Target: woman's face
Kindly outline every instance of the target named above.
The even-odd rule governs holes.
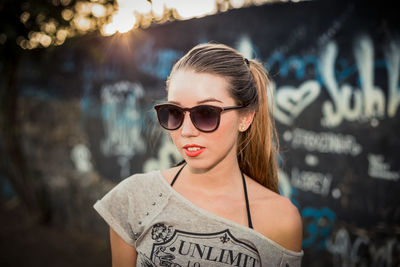
[[[202,132],[195,128],[189,116],[189,112],[186,112],[182,126],[178,130],[169,131],[173,141],[190,168],[199,172],[206,171],[220,164],[228,168],[234,164],[237,159],[236,153],[240,122],[241,119],[238,110],[222,111],[219,127],[213,132],[208,133]],[[171,77],[168,90],[168,102],[178,105],[184,108],[190,108],[202,104],[224,107],[231,106],[236,106],[234,99],[229,95],[228,88],[229,84],[223,77],[207,73],[199,73],[189,70],[179,70]]]

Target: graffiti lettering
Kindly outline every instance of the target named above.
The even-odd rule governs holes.
[[[338,85],[335,76],[335,67],[334,67],[338,52],[337,44],[333,42],[328,43],[321,56],[320,64],[323,81],[332,100],[324,102],[322,108],[323,117],[321,123],[323,126],[330,127],[338,126],[344,120],[352,121],[361,120],[382,119],[385,114],[385,97],[382,89],[374,85],[374,54],[373,43],[369,37],[364,36],[357,39],[354,49],[354,53],[359,74],[361,89],[354,88],[348,84]],[[393,118],[397,110],[400,99],[398,89],[398,73],[400,57],[400,48],[398,44],[392,43],[386,51],[386,58],[391,57],[388,67],[388,75],[390,92],[389,96],[388,115]]]
[[[371,177],[380,179],[391,180],[397,181],[400,177],[400,173],[398,172],[390,171],[390,166],[389,164],[384,162],[384,158],[383,155],[380,155],[368,154],[368,163],[369,161],[368,173]]]
[[[361,153],[362,149],[361,145],[357,143],[355,137],[350,135],[337,134],[329,132],[319,132],[321,133],[306,130],[299,128],[295,128],[292,132],[288,131],[284,131],[283,137],[285,141],[290,142],[291,146],[296,149],[301,148],[311,152],[329,153],[342,154],[348,154],[353,156],[357,156]]]
[[[400,40],[392,40],[389,44],[385,50],[385,57],[387,64],[388,78],[389,94],[388,113],[389,117],[395,117],[398,107],[400,103],[400,93],[398,83],[399,85],[400,61]]]
[[[353,51],[356,64],[354,68],[348,67],[338,77],[335,66],[338,56],[338,46],[334,41],[328,42],[322,51],[318,61],[312,56],[301,58],[293,56],[285,60],[281,53],[275,52],[265,63],[270,70],[276,63],[280,64],[279,74],[283,77],[287,76],[291,68],[296,70],[296,78],[300,80],[304,78],[306,73],[306,68],[309,64],[316,69],[315,80],[304,81],[299,87],[285,86],[276,87],[274,83],[272,88],[276,88],[276,96],[273,103],[275,120],[287,125],[292,125],[294,121],[320,94],[321,86],[325,87],[331,99],[323,102],[321,125],[329,128],[339,126],[344,120],[351,121],[371,121],[376,125],[379,119],[385,118],[385,111],[389,118],[395,117],[400,101],[399,79],[400,59],[400,41],[393,40],[384,48],[385,60],[381,65],[386,65],[388,76],[388,92],[387,107],[383,89],[375,85],[374,76],[375,63],[373,42],[369,36],[362,36],[356,39]],[[358,70],[360,85],[360,89],[348,83],[339,84],[340,79],[356,72],[349,69]]]
[[[332,174],[325,174],[317,172],[307,171],[301,171],[297,168],[293,168],[291,172],[291,184],[295,187],[304,191],[308,191],[325,196],[327,196],[329,193],[332,180]]]
[[[349,232],[344,228],[340,228],[332,239],[327,245],[327,249],[333,256],[333,266],[343,267],[364,266],[375,266],[379,267],[390,266],[395,266],[394,263],[400,261],[400,244],[397,239],[391,238],[385,241],[381,246],[377,246],[366,236],[358,236],[352,244]]]
[[[382,91],[379,87],[374,87],[374,72],[373,74],[374,66],[374,55],[373,44],[371,39],[365,36],[359,38],[354,49],[354,53],[360,78],[361,85],[363,93],[362,94],[364,106],[364,115],[368,118],[372,118],[374,117],[381,118],[384,116],[385,102],[385,97]]]

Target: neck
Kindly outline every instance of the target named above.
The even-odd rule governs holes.
[[[192,186],[199,189],[204,190],[210,193],[223,192],[237,186],[237,185],[242,183],[241,178],[241,172],[237,160],[235,160],[234,164],[224,165],[218,164],[208,169],[196,169],[187,164],[182,171],[181,175],[185,177],[186,182]]]

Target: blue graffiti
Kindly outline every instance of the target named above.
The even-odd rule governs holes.
[[[349,66],[347,59],[341,58],[339,59],[337,59],[336,63],[341,71],[337,70],[335,72],[336,75],[335,75],[339,82],[341,82],[347,79],[352,76],[357,74],[358,70],[356,66],[355,65],[351,66]]]
[[[94,104],[93,102],[94,102],[91,96],[91,86],[89,83],[85,83],[83,86],[83,96],[80,102],[81,110],[87,115],[91,115],[96,116],[97,114],[96,109],[93,108]]]
[[[83,95],[80,103],[81,109],[85,114],[86,116],[90,116],[97,117],[99,114],[99,106],[98,102],[92,94],[93,88],[92,82],[100,79],[103,80],[115,80],[118,76],[115,68],[111,68],[106,66],[100,69],[95,70],[93,66],[87,66],[82,72],[83,83],[82,87],[83,91]]]
[[[358,74],[358,69],[356,65],[349,65],[347,59],[342,58],[338,58],[336,62],[336,63],[338,67],[335,71],[335,76],[337,79],[339,83],[344,81],[351,77],[353,77]],[[375,70],[380,69],[386,69],[387,65],[385,60],[376,60],[374,63],[374,68]],[[358,76],[357,80],[357,84],[360,88],[361,84],[360,81],[360,77]]]
[[[42,100],[48,101],[52,100],[56,100],[60,98],[57,94],[44,91],[47,89],[32,87],[34,86],[25,86],[27,87],[23,87],[20,94],[20,97],[24,98],[24,97],[28,98],[32,98]]]
[[[295,75],[296,79],[300,80],[304,79],[307,74],[307,67],[311,66],[315,69],[316,80],[320,80],[320,76],[318,70],[318,58],[313,55],[309,55],[302,57],[296,56],[294,55],[287,58],[280,52],[274,52],[264,63],[267,69],[271,70],[277,63],[278,67],[278,74],[283,77],[287,77],[292,69],[295,70]]]
[[[142,71],[149,74],[157,77],[162,80],[165,80],[168,76],[170,72],[175,61],[179,59],[182,55],[182,52],[170,49],[164,49],[157,52],[156,53],[155,58],[152,59],[147,62],[141,63],[139,66]]]
[[[0,194],[3,198],[8,199],[14,197],[16,194],[8,180],[4,178],[4,177],[0,175]]]
[[[119,78],[120,74],[120,72],[119,67],[120,69],[119,62],[117,62],[115,58],[110,64],[106,64],[99,66],[89,65],[91,66],[85,66],[84,70],[82,72],[82,77],[86,82],[102,80],[103,81],[113,81]]]
[[[298,200],[299,192],[300,191],[296,188],[292,186],[291,189],[291,194],[290,199],[294,206],[295,205],[300,211],[301,207],[301,206]]]
[[[303,219],[306,223],[305,232],[305,237],[303,240],[303,248],[311,247],[312,246],[316,246],[317,250],[321,250],[325,248],[329,238],[332,232],[336,218],[336,216],[334,212],[328,208],[317,209],[312,207],[308,207],[301,210],[301,215]]]
[[[76,67],[73,56],[73,52],[70,50],[68,50],[65,55],[65,59],[64,62],[61,63],[61,70],[65,72],[72,72],[74,71]]]
[[[136,102],[137,102],[136,96],[131,93],[126,98],[123,102],[115,103],[104,103],[101,107],[101,116],[104,121],[113,121],[114,127],[121,128],[143,127],[143,120],[141,116],[134,116],[131,114],[136,112],[137,106]]]
[[[264,64],[268,70],[274,69],[275,65],[278,69],[278,75],[285,78],[293,71],[297,80],[301,80],[305,79],[308,74],[307,72],[307,68],[312,68],[314,72],[314,77],[307,77],[309,78],[313,78],[321,84],[323,84],[323,80],[322,76],[320,72],[318,56],[312,55],[301,56],[293,55],[286,58],[282,53],[278,52],[274,52],[264,63]],[[356,65],[352,64],[350,65],[347,59],[343,58],[338,58],[336,61],[335,77],[339,83],[343,82],[348,79],[355,76],[358,75],[358,69]],[[374,70],[382,69],[386,70],[387,64],[385,60],[380,59],[374,61]],[[360,86],[359,76],[357,76],[357,85]]]

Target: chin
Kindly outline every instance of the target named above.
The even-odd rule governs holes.
[[[189,158],[185,158],[185,160],[188,166],[193,172],[198,173],[203,173],[208,171],[212,169],[218,164],[217,162],[213,162],[208,159],[203,159]]]
[[[192,169],[202,170],[203,169],[209,169],[210,165],[211,165],[209,161],[204,159],[193,158],[189,157],[185,157],[186,164]]]

